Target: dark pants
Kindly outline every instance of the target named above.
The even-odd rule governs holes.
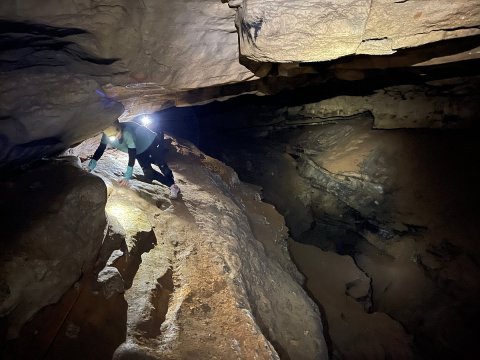
[[[156,180],[165,185],[169,187],[174,184],[174,179],[173,174],[171,170],[166,163],[165,158],[166,151],[163,146],[163,142],[158,136],[154,141],[150,147],[140,154],[136,154],[136,158],[142,169],[146,177],[149,181]],[[160,169],[163,174],[160,173],[152,168],[151,164],[157,165]]]

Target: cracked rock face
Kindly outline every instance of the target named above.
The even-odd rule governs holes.
[[[479,24],[480,12],[477,1],[434,1],[411,0],[403,1],[377,0],[305,1],[244,0],[241,4],[235,3],[237,10],[236,24],[239,32],[240,54],[251,61],[280,63],[289,62],[314,62],[331,60],[350,55],[364,54],[373,55],[386,55],[395,53],[399,49],[413,47],[437,41],[480,34]]]
[[[384,313],[371,311],[371,289],[370,285],[371,279],[360,269],[356,265],[351,257],[338,255],[333,252],[324,251],[311,245],[291,242],[290,247],[292,256],[300,265],[300,269],[307,278],[306,287],[311,291],[312,295],[321,305],[325,313],[329,325],[328,332],[332,348],[332,358],[337,359],[362,358],[369,359],[379,359],[393,357],[408,359],[413,358],[412,345],[412,340],[399,323]]]

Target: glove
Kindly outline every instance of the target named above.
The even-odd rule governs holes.
[[[133,171],[133,167],[131,166],[127,166],[127,169],[125,173],[124,174],[124,179],[129,180],[132,178]]]
[[[91,159],[88,165],[88,169],[90,172],[94,170],[97,164],[97,161],[93,159]]]

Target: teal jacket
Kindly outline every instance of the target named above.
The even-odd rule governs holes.
[[[133,172],[133,167],[135,163],[136,155],[145,152],[152,144],[157,136],[157,134],[149,129],[143,126],[133,122],[125,122],[120,124],[122,135],[120,139],[111,140],[104,134],[102,135],[101,142],[99,146],[92,157],[92,161],[90,162],[89,167],[92,171],[95,167],[97,162],[103,154],[108,145],[121,151],[129,154],[129,159],[126,172],[123,176],[127,179],[131,179]]]
[[[126,122],[124,123],[120,123],[122,130],[122,136],[120,140],[111,141],[104,133],[101,140],[101,144],[109,145],[123,152],[128,153],[128,149],[135,149],[137,154],[141,154],[152,144],[158,134],[145,127],[136,123],[130,122]]]

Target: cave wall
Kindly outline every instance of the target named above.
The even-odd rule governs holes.
[[[262,186],[265,200],[273,204],[284,215],[291,234],[296,241],[289,244],[293,259],[307,279],[306,286],[325,313],[329,343],[334,358],[354,358],[360,355],[366,358],[411,357],[434,358],[466,358],[479,353],[473,332],[480,315],[475,305],[480,299],[478,255],[478,203],[480,196],[477,186],[480,176],[477,164],[480,153],[477,146],[478,126],[462,129],[373,129],[374,120],[369,112],[353,117],[334,116],[327,118],[303,109],[322,111],[322,107],[314,104],[283,108],[265,104],[248,113],[246,104],[235,104],[229,108],[210,106],[209,110],[201,113],[209,123],[209,133],[201,146],[236,169],[241,179]],[[243,107],[243,116],[236,115],[240,110],[234,106]]]
[[[107,199],[106,185],[99,178],[85,172],[80,167],[78,159],[72,157],[49,162],[43,161],[30,168],[0,178],[0,197],[2,228],[0,266],[0,327],[2,335],[1,346],[3,350],[6,339],[12,339],[18,336],[23,325],[42,308],[57,302],[72,285],[86,272],[92,268],[103,240],[105,227],[107,223],[104,210]]]
[[[55,154],[60,152],[70,145],[83,140],[87,136],[97,133],[114,121],[123,111],[123,106],[103,94],[99,83],[90,77],[82,74],[58,74],[26,70],[4,73],[0,75],[0,89],[2,93],[0,105],[0,166],[10,164],[19,164]]]
[[[102,130],[122,114],[124,108],[121,104],[106,96],[102,87],[105,83],[105,78],[113,72],[109,67],[110,60],[105,61],[89,53],[69,38],[78,34],[85,34],[84,30],[5,20],[0,20],[2,51],[0,55],[0,93],[0,166],[23,163],[61,152],[67,147]]]
[[[319,122],[354,116],[369,112],[373,118],[373,127],[379,129],[418,128],[466,128],[478,125],[478,114],[480,110],[480,98],[477,88],[479,81],[474,78],[458,78],[430,82],[423,85],[408,85],[392,86],[376,90],[371,95],[359,96],[344,95],[330,98],[314,103],[297,106],[289,107],[285,116],[285,121],[292,125],[296,122]]]
[[[334,77],[353,81],[369,79],[366,69],[418,65],[457,61],[478,57],[478,7],[475,2],[375,1],[229,1],[227,6],[219,1],[111,1],[45,1],[41,6],[30,1],[5,1],[0,4],[1,37],[0,72],[0,165],[25,162],[54,154],[100,131],[123,113],[129,115],[180,104],[184,105],[249,92],[266,94],[287,87],[303,86],[309,82],[329,91]],[[305,242],[321,239],[325,249],[316,256],[335,264],[325,252],[338,245],[330,236],[331,225],[317,221],[325,213],[348,235],[365,225],[362,245],[379,250],[394,271],[372,265],[371,258],[359,257],[355,260],[368,271],[386,274],[372,280],[375,289],[382,289],[386,297],[372,296],[368,277],[347,259],[342,260],[352,275],[331,286],[337,297],[348,296],[348,313],[335,320],[341,322],[350,316],[362,323],[379,317],[398,341],[376,340],[390,350],[377,352],[381,357],[403,348],[408,355],[412,343],[401,327],[386,316],[369,316],[370,303],[412,328],[425,320],[414,315],[417,304],[411,299],[406,310],[396,300],[405,288],[391,282],[400,271],[408,274],[401,282],[417,279],[413,291],[419,293],[428,319],[440,314],[446,319],[438,328],[455,318],[466,318],[475,305],[466,299],[477,290],[474,280],[478,269],[468,253],[475,250],[470,237],[460,246],[437,234],[447,232],[439,223],[425,248],[415,245],[425,224],[413,222],[414,216],[391,223],[388,217],[391,203],[382,203],[384,193],[396,188],[377,183],[389,180],[382,171],[385,160],[378,151],[370,158],[357,150],[358,137],[341,149],[327,149],[340,136],[350,137],[349,127],[330,128],[314,146],[300,136],[279,152],[266,152],[271,159],[288,159],[288,167],[299,171],[293,180],[281,177],[283,168],[262,167],[262,177],[278,177],[284,192],[306,185],[301,196],[283,197],[281,192],[269,196],[279,200],[294,235],[302,235]],[[225,299],[215,297],[216,286],[228,288],[234,301],[227,306],[246,324],[244,343],[238,342],[234,328],[228,328],[231,343],[215,343],[233,350],[232,358],[253,347],[268,358],[283,355],[299,356],[302,352],[326,357],[319,312],[299,287],[300,276],[285,257],[285,237],[264,240],[250,225],[263,226],[267,218],[264,214],[245,214],[245,204],[260,195],[233,193],[233,185],[221,177],[230,172],[204,170],[214,165],[196,152],[181,146],[179,151],[196,155],[203,184],[187,187],[194,193],[204,191],[205,184],[215,183],[214,197],[187,197],[190,208],[181,212],[191,223],[166,231],[177,240],[170,249],[176,262],[189,259],[176,281],[194,281],[196,287],[176,292],[175,305],[161,331],[176,337],[176,314],[188,329],[176,344],[186,357],[201,346],[184,349],[180,346],[206,325],[199,320],[220,318],[202,298],[208,298],[220,308]],[[452,80],[450,75],[441,75],[440,80],[380,86],[361,95],[364,83],[352,83],[360,90],[325,97],[325,90],[318,101],[274,108],[244,108],[221,122],[232,125],[237,116],[244,124],[258,127],[258,133],[352,120],[373,121],[376,128],[433,127],[467,127],[475,123],[478,112],[478,78],[466,77]],[[127,300],[141,310],[127,313],[128,339],[120,349],[119,356],[129,356],[131,351],[149,355],[169,338],[142,337],[145,326],[159,326],[158,319],[145,317],[158,303],[156,281],[168,273],[153,274],[158,253],[151,252],[138,278],[138,293],[127,294]],[[2,300],[8,300],[1,312],[13,320],[9,333],[15,334],[34,311],[58,299],[59,293],[51,293],[32,304],[27,290],[11,291],[16,288],[10,278],[1,280]],[[459,58],[449,49],[447,59],[439,46],[395,57],[361,57],[326,65],[318,62],[359,54],[384,56],[427,43],[466,37],[473,41],[453,48],[463,53]],[[180,253],[173,249],[184,241],[185,229],[204,232],[209,247],[196,249],[183,247]],[[466,312],[459,314],[444,307],[429,307],[436,299],[421,292],[433,288],[452,292],[438,295],[442,301],[466,304]],[[42,258],[38,269],[22,264],[8,267],[26,269],[19,283],[48,282]],[[58,287],[62,293],[79,275],[94,253],[88,249],[87,260],[76,259],[67,283]],[[339,170],[333,163],[320,164],[319,152],[359,163]],[[455,335],[455,327],[440,336],[453,338],[446,350],[471,340]],[[224,228],[238,226],[238,234],[221,232],[215,217],[226,208],[231,209],[222,215]],[[191,278],[198,267],[217,279],[206,286],[203,278]],[[139,184],[145,198],[165,204],[160,195]],[[151,201],[140,205],[172,222],[174,217],[154,209]],[[432,324],[420,328],[419,337],[431,341]],[[196,339],[199,344],[220,339],[205,332]],[[291,309],[308,309],[304,318],[291,318]],[[356,350],[339,341],[334,349],[355,354]],[[345,236],[337,238],[343,251],[353,251]],[[69,344],[72,327],[65,323],[63,344]],[[121,168],[103,170],[111,181]],[[368,335],[378,339],[383,326],[377,326]],[[241,165],[251,172],[256,163],[250,160]],[[289,291],[293,294],[287,303],[278,299]],[[272,260],[264,252],[264,247],[278,255]],[[427,192],[429,202],[434,203],[437,195]],[[209,219],[207,210],[215,209],[217,214]],[[420,78],[428,69],[415,70]],[[9,276],[16,271],[8,269],[1,273]],[[315,252],[305,248],[296,250],[310,254]],[[152,295],[152,303],[141,300]],[[385,245],[392,235],[399,237]],[[319,141],[331,138],[330,145]],[[158,238],[170,241],[157,231]],[[335,308],[338,297],[329,303]],[[185,162],[181,172],[192,164]],[[344,337],[355,338],[354,331]],[[220,238],[224,247],[214,243]],[[209,355],[210,348],[200,347]],[[390,155],[388,146],[381,149]],[[456,219],[459,228],[465,224]],[[201,261],[215,259],[212,264]]]
[[[479,213],[476,205],[480,197],[475,185],[480,174],[476,166],[479,154],[476,144],[478,130],[438,131],[399,130],[393,131],[372,130],[370,120],[356,120],[343,123],[324,125],[312,130],[299,129],[279,137],[288,145],[286,150],[296,158],[295,164],[297,173],[306,183],[305,191],[298,194],[312,211],[313,224],[299,237],[299,241],[314,245],[329,253],[349,254],[355,261],[357,266],[371,278],[373,311],[387,314],[403,325],[413,341],[413,352],[427,358],[462,358],[478,354],[476,340],[470,335],[473,324],[479,317],[478,311],[471,305],[479,300],[480,289],[473,279],[479,275],[477,238],[478,226],[475,220]]]

